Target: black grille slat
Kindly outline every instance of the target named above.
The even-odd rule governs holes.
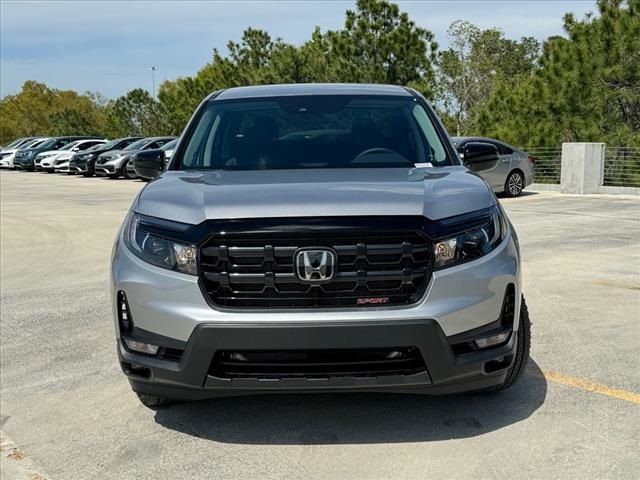
[[[236,352],[218,351],[214,356],[209,373],[219,378],[269,378],[273,379],[290,378],[308,378],[354,376],[409,375],[426,371],[426,367],[418,349],[414,347],[402,348],[336,350],[279,351],[242,351]]]
[[[361,272],[365,282],[369,281],[384,280],[400,280],[404,283],[409,283],[414,276],[424,275],[429,271],[425,268],[414,270],[410,269],[398,270],[376,271],[337,272],[335,282],[346,281],[351,281],[356,282]],[[299,283],[294,274],[266,272],[267,273],[232,273],[228,274],[229,280],[231,284],[236,283],[243,284],[264,283],[267,276],[275,276],[276,283]],[[219,281],[220,277],[223,273],[206,272],[205,276],[208,280],[215,281]],[[318,288],[323,287],[319,284]]]
[[[216,305],[235,308],[268,308],[351,307],[367,305],[370,300],[373,305],[407,305],[417,302],[423,294],[432,274],[432,246],[428,239],[418,231],[398,232],[375,231],[371,232],[321,232],[314,236],[301,232],[281,233],[254,232],[213,235],[200,247],[201,277],[210,300]],[[306,247],[329,247],[337,253],[336,276],[331,282],[316,285],[301,281],[294,272],[294,256],[298,249]]]

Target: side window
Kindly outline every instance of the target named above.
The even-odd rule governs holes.
[[[76,146],[77,150],[81,151],[85,150],[89,148],[95,144],[94,142],[84,142]]]
[[[514,153],[513,149],[501,143],[495,143],[496,147],[498,148],[499,154],[504,155],[510,155]]]
[[[59,149],[69,143],[71,141],[68,139],[61,139],[56,142],[54,146],[54,149]]]
[[[168,142],[168,140],[166,139],[161,139],[163,140],[159,140],[156,142],[154,143],[158,146],[152,148],[159,148]]]

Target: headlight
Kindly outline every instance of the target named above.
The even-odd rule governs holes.
[[[130,212],[125,222],[123,239],[130,251],[143,260],[155,266],[192,275],[197,275],[197,250],[195,246],[178,243],[145,230],[145,226],[141,221],[141,215]]]
[[[471,261],[487,254],[496,248],[501,242],[506,234],[506,224],[504,220],[502,212],[498,206],[493,206],[490,211],[484,222],[462,233],[434,243],[434,253],[435,259],[434,268],[439,269],[449,267]]]

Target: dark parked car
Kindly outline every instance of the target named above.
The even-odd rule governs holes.
[[[175,136],[165,136],[163,137],[151,137],[140,140],[130,145],[126,148],[120,151],[114,151],[100,155],[95,165],[95,171],[96,175],[100,175],[107,176],[111,178],[117,178],[121,176],[128,178],[136,178],[136,175],[129,177],[127,173],[127,164],[132,161],[136,153],[144,150],[157,149],[176,138]]]
[[[100,155],[106,152],[121,150],[129,146],[129,145],[142,139],[142,137],[125,137],[112,140],[102,145],[95,147],[88,151],[77,154],[72,157],[69,167],[69,171],[73,173],[81,173],[85,176],[89,177],[94,175],[95,171],[94,169],[96,161]]]
[[[31,171],[35,170],[35,159],[38,154],[47,151],[60,149],[69,143],[77,140],[99,138],[91,136],[64,136],[62,137],[53,137],[46,141],[39,144],[35,147],[29,148],[19,151],[16,155],[14,162],[15,166],[22,169]]]

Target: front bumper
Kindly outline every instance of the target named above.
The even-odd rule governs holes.
[[[25,160],[19,159],[21,160],[14,161],[14,165],[19,168],[23,170],[32,171],[36,170],[35,169],[34,165],[33,160]]]
[[[517,331],[521,298],[518,250],[510,234],[495,251],[473,262],[435,272],[421,302],[409,307],[243,311],[212,308],[203,297],[198,278],[154,267],[135,256],[117,239],[112,260],[112,301],[115,308],[119,290],[125,293],[135,329],[152,343],[182,351],[180,360],[153,357],[128,351],[122,343],[117,317],[115,321],[120,362],[135,391],[178,399],[194,399],[237,394],[284,391],[366,390],[440,394],[486,388],[501,384],[511,363],[515,349],[513,334],[504,346],[456,355],[450,344],[455,340],[494,328],[500,317],[507,288],[513,284],[515,300],[512,330]],[[222,379],[209,374],[212,361],[217,350],[247,350],[373,348],[378,347],[417,347],[427,367],[423,375],[386,375],[382,377],[342,377],[319,379]],[[497,365],[501,368],[488,369],[486,365]]]
[[[85,162],[71,161],[69,165],[69,169],[71,172],[80,173],[88,173],[89,169],[87,163],[88,162]]]
[[[54,171],[54,166],[51,162],[42,162],[36,165],[36,170],[41,171],[46,171],[50,172]]]
[[[114,174],[116,170],[116,168],[114,164],[96,164],[95,167],[95,174],[99,176],[110,175]]]
[[[287,392],[368,391],[440,395],[488,388],[502,384],[515,355],[516,345],[513,333],[507,343],[496,348],[455,356],[439,324],[431,319],[417,321],[387,322],[351,322],[338,325],[311,325],[303,323],[292,325],[243,325],[205,324],[196,328],[179,361],[164,360],[130,352],[119,339],[118,354],[122,369],[127,375],[134,392],[183,400],[193,400],[234,395]],[[217,376],[213,369],[214,353],[219,350],[288,350],[294,346],[299,350],[382,348],[390,346],[418,348],[426,369],[410,374],[393,373],[382,375],[315,375],[306,377],[266,378],[256,376],[230,378]]]

